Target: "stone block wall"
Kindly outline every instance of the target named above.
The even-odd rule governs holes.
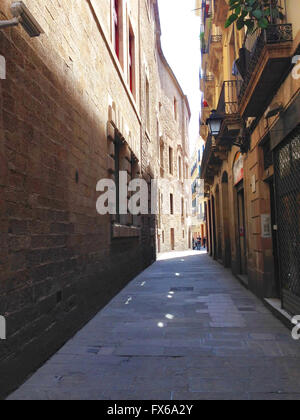
[[[114,177],[114,138],[117,133],[135,159],[135,174],[149,181],[159,176],[156,122],[161,93],[156,49],[157,4],[144,1],[121,1],[124,26],[122,60],[116,56],[111,39],[111,1],[29,0],[25,3],[46,32],[38,38],[30,39],[21,27],[0,31],[0,55],[4,56],[7,64],[7,79],[0,81],[0,312],[7,320],[8,340],[0,342],[0,396],[10,391],[54,352],[131,279],[154,260],[156,252],[155,235],[155,216],[143,216],[134,221],[132,217],[118,225],[111,215],[101,216],[96,212],[96,202],[99,195],[95,188],[100,179]],[[135,90],[131,92],[128,80],[128,63],[126,43],[126,30],[129,20],[135,36]],[[150,84],[150,128],[146,131],[145,78],[148,73]],[[1,19],[10,19],[10,0],[2,0],[0,7]]]

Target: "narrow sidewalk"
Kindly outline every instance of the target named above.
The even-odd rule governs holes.
[[[212,260],[203,252],[190,252],[163,254],[156,263],[136,278],[72,339],[8,399],[14,400],[21,399],[82,400],[158,400],[279,399],[300,400],[300,343],[293,340],[290,333],[264,306],[258,299],[240,285],[230,272]]]

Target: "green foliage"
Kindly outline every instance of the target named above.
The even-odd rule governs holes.
[[[230,27],[236,21],[237,29],[240,30],[246,26],[249,32],[254,33],[258,29],[266,29],[268,26],[270,24],[278,19],[283,20],[284,16],[282,12],[282,7],[278,4],[278,0],[230,0],[229,5],[232,13],[227,20],[225,24],[225,28]]]

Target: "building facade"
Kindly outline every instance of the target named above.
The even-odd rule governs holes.
[[[182,165],[186,164],[187,130],[189,115],[187,100],[161,52],[159,15],[157,2],[152,0],[91,0],[55,2],[48,0],[27,0],[26,4],[45,32],[39,38],[30,38],[21,27],[9,28],[0,31],[0,55],[6,65],[6,78],[0,82],[0,315],[5,316],[7,327],[7,340],[0,344],[0,394],[8,392],[55,351],[132,278],[151,263],[156,258],[157,216],[149,214],[136,216],[120,214],[118,199],[116,215],[101,215],[95,210],[101,191],[96,191],[99,180],[108,179],[115,181],[116,189],[120,189],[119,171],[127,172],[127,183],[134,178],[143,178],[149,184],[149,208],[151,201],[151,181],[160,177],[160,149],[162,138],[167,138],[166,147],[174,147],[174,174],[178,171],[175,161],[181,152]],[[3,0],[0,7],[1,19],[11,19],[11,0]],[[177,101],[178,121],[174,122],[169,113],[175,97]]]
[[[158,189],[157,248],[158,252],[178,251],[187,249],[189,246],[189,241],[188,220],[190,204],[189,173],[189,123],[191,115],[188,101],[181,88],[174,74],[168,64],[159,45],[158,46],[158,64],[161,96],[160,97],[157,123],[158,143],[158,151],[159,155],[158,164]]]
[[[201,244],[202,246],[206,244],[205,240],[207,236],[206,221],[206,202],[204,193],[203,182],[201,178],[201,164],[203,156],[204,148],[204,143],[203,138],[199,137],[193,154],[190,161],[192,187],[191,185],[192,201],[192,212],[190,232],[192,238],[191,242],[195,244],[199,237],[201,240]]]
[[[201,172],[209,198],[207,202],[208,213],[207,220],[210,255],[228,267],[256,294],[263,299],[277,300],[286,311],[293,315],[300,313],[300,259],[299,242],[300,234],[299,199],[300,189],[299,154],[300,146],[299,125],[300,121],[299,104],[299,93],[300,83],[298,71],[300,32],[300,6],[298,1],[277,1],[282,8],[283,18],[273,18],[267,29],[259,30],[252,35],[243,29],[239,31],[234,23],[225,30],[225,22],[230,13],[228,1],[220,0],[199,2],[202,18],[201,45],[203,60],[201,76],[201,84],[203,93],[202,116],[200,131],[206,143]],[[217,115],[222,116],[222,124],[218,136],[212,136],[205,121],[213,110],[217,110]]]

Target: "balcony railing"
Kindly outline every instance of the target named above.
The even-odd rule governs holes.
[[[215,78],[213,74],[205,74],[201,76],[201,80],[204,80],[206,82],[212,82],[216,79]]]
[[[223,84],[222,90],[220,96],[217,111],[226,115],[237,114],[238,112],[238,94],[242,82],[239,80],[233,80],[229,81],[225,81]]]
[[[201,168],[201,176],[205,178],[205,174],[206,170],[211,154],[213,150],[213,142],[211,134],[209,134],[209,135],[206,142],[205,148],[202,159]]]
[[[244,56],[240,57],[243,80],[240,86],[238,97],[239,104],[242,100],[248,87],[253,74],[260,59],[265,46],[290,42],[293,40],[293,33],[292,24],[272,24],[266,29],[253,34],[247,34],[243,48]]]
[[[221,43],[222,41],[222,34],[218,35],[211,35],[210,39],[210,43],[213,44]]]

